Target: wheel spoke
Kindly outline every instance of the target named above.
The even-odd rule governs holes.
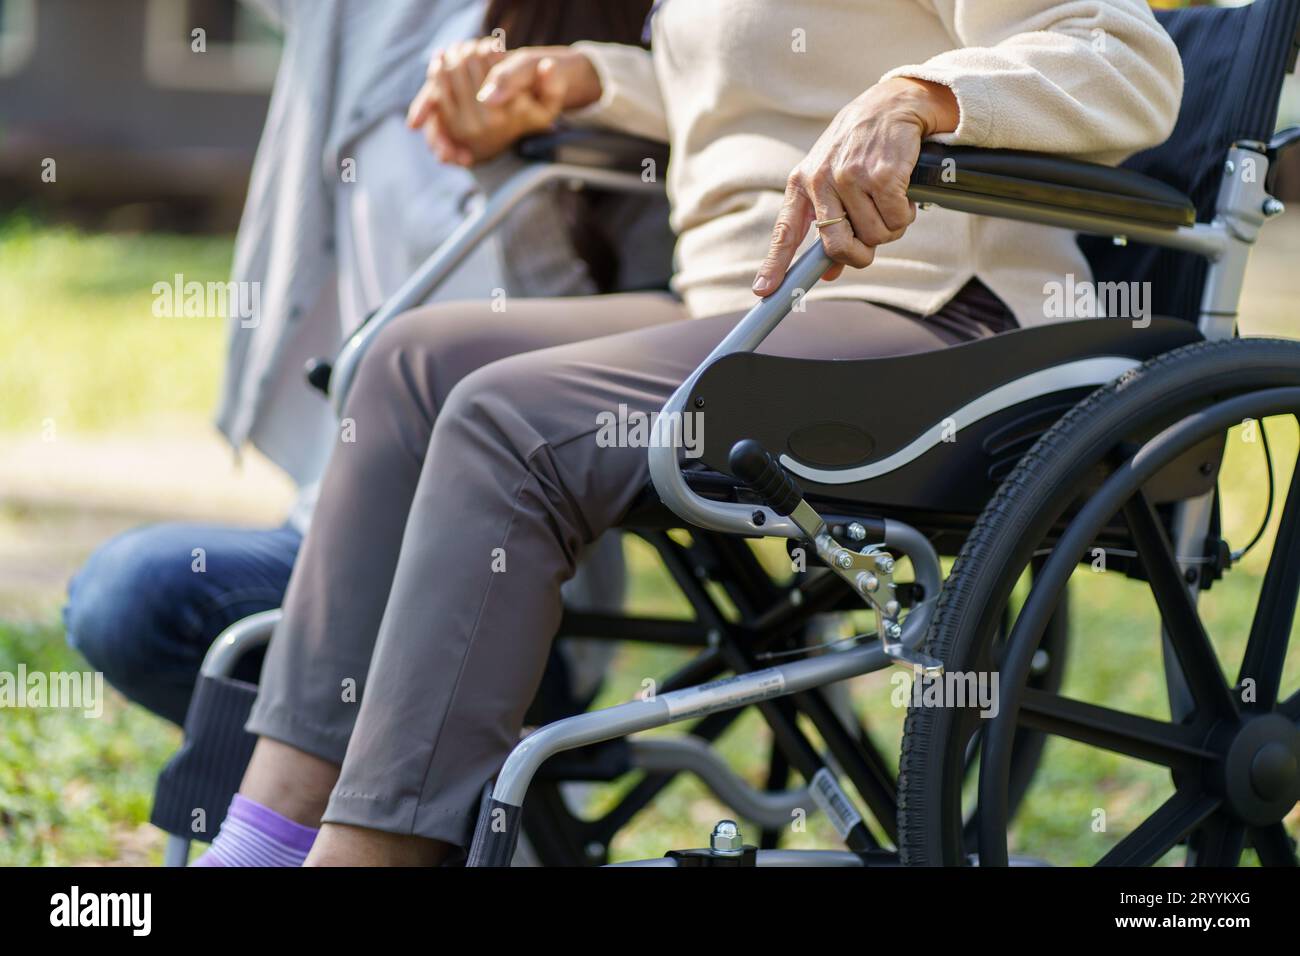
[[[1235,704],[1212,645],[1202,623],[1188,586],[1184,579],[1166,532],[1146,495],[1140,491],[1124,505],[1124,514],[1176,657],[1198,708],[1219,717],[1233,717],[1236,712]]]
[[[1199,828],[1189,836],[1187,865],[1198,866],[1237,867],[1245,845],[1247,827],[1225,810],[1220,810],[1209,818],[1205,825]]]
[[[1237,684],[1248,678],[1254,678],[1256,698],[1253,706],[1260,710],[1270,710],[1276,701],[1300,589],[1300,562],[1295,558],[1300,549],[1300,461],[1294,471],[1270,560],[1262,586]]]
[[[1259,857],[1261,865],[1294,867],[1298,865],[1295,845],[1281,821],[1271,825],[1252,829],[1250,835],[1252,843]]]
[[[1207,760],[1217,759],[1215,754],[1202,746],[1200,733],[1187,726],[1155,720],[1029,688],[1024,691],[1018,722],[1024,726],[1173,769],[1192,769]]]
[[[1098,862],[1098,866],[1147,866],[1155,863],[1193,829],[1206,820],[1221,805],[1218,798],[1205,793],[1180,790],[1176,792],[1146,820],[1117,844]]]
[[[1279,705],[1277,709],[1281,714],[1294,722],[1300,722],[1300,691],[1297,691]]]

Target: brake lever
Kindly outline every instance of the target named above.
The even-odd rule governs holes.
[[[878,544],[867,546],[858,551],[843,546],[832,536],[824,519],[806,500],[799,486],[774,457],[756,440],[746,439],[735,444],[730,451],[728,463],[733,474],[747,485],[776,514],[790,518],[813,546],[819,558],[849,585],[875,613],[877,628],[884,652],[894,663],[932,675],[942,674],[944,668],[939,660],[911,647],[903,640],[904,630],[899,620],[901,605],[897,599],[894,579],[895,559]]]

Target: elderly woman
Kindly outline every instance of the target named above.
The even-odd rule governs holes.
[[[312,864],[433,864],[468,844],[481,790],[516,742],[561,612],[560,590],[583,547],[617,523],[647,479],[646,449],[597,442],[603,411],[653,412],[757,299],[775,289],[799,247],[817,231],[837,264],[765,344],[766,351],[811,358],[870,357],[934,349],[1044,320],[1043,284],[1089,271],[1070,235],[1043,228],[913,208],[905,191],[923,140],[1048,151],[1111,163],[1167,137],[1178,111],[1182,74],[1177,51],[1141,0],[806,0],[718,0],[705,4],[669,0],[654,5],[651,50],[592,43],[494,54],[487,45],[432,73],[415,111],[453,161],[474,163],[561,116],[666,140],[673,154],[667,181],[678,242],[675,292],[512,303],[501,313],[484,304],[442,305],[410,313],[385,330],[347,400],[359,440],[334,454],[287,602],[285,627],[272,646],[250,729],[261,737],[229,823],[210,852],[233,860],[304,852]],[[369,573],[377,554],[399,552],[393,581]],[[339,702],[349,679],[366,682],[360,706]]]

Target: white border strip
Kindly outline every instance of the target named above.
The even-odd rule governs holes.
[[[876,478],[910,463],[941,442],[946,427],[960,430],[990,415],[1019,403],[1053,392],[1088,386],[1099,386],[1140,365],[1140,361],[1127,357],[1110,356],[1084,359],[1040,370],[995,388],[959,409],[942,421],[932,426],[902,449],[883,459],[853,468],[829,470],[807,466],[785,454],[780,456],[780,463],[794,475],[823,484],[849,484]]]

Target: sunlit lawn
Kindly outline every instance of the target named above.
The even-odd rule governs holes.
[[[160,235],[142,236],[87,235],[63,228],[38,228],[23,218],[0,219],[0,433],[38,434],[52,422],[58,432],[114,432],[153,418],[188,417],[200,424],[210,417],[220,375],[224,332],[219,318],[156,318],[152,311],[154,282],[171,282],[175,273],[200,281],[228,279],[231,243],[220,239]]]
[[[104,434],[161,415],[205,426],[219,380],[223,330],[216,320],[154,318],[150,287],[180,271],[189,279],[225,279],[230,253],[228,240],[163,236],[92,236],[0,219],[0,433],[34,433],[52,419],[59,430]],[[115,697],[99,720],[60,710],[0,711],[0,865],[105,861],[156,862],[161,844],[147,824],[154,775],[179,740],[176,730]],[[1013,846],[1019,852],[1081,862],[1095,859],[1170,792],[1166,773],[1077,745],[1055,741],[1021,816]],[[1142,584],[1081,569],[1073,585],[1077,627],[1065,692],[1080,698],[1164,716],[1157,624]],[[617,858],[659,856],[668,848],[701,845],[722,811],[694,779],[682,779],[621,836],[614,849]],[[1272,535],[1205,599],[1205,615],[1229,673],[1235,672]],[[0,606],[0,669],[75,670],[86,665],[64,645],[56,613],[35,625],[10,622]],[[1263,509],[1260,446],[1232,438],[1224,475],[1228,539],[1237,546],[1253,531]],[[851,691],[882,753],[894,764],[903,713],[889,703],[888,672],[854,680]],[[643,613],[682,615],[686,607],[646,546],[630,543],[634,608]],[[643,679],[666,676],[683,653],[634,647],[620,655],[600,702],[627,700],[641,690]],[[722,741],[723,753],[756,784],[764,779],[770,737],[753,714],[745,716]],[[1280,419],[1270,425],[1279,486],[1285,488],[1298,445],[1295,424]],[[813,815],[806,831],[788,834],[789,846],[834,846],[833,834],[821,815]],[[1300,684],[1300,655],[1292,652],[1283,689]],[[606,807],[626,783],[594,791],[593,805]],[[1098,809],[1106,812],[1107,832],[1092,831]]]

